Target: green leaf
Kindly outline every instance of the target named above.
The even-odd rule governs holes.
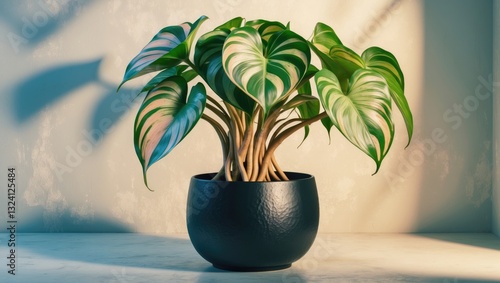
[[[217,27],[213,30],[227,30],[231,31],[235,28],[241,27],[242,24],[244,20],[242,17],[236,17]]]
[[[249,97],[229,79],[222,66],[222,50],[225,41],[230,32],[229,29],[222,29],[209,32],[200,37],[195,47],[194,62],[202,77],[216,94],[225,101],[239,109],[240,109],[251,115],[255,107],[255,102]]]
[[[319,102],[317,98],[313,96],[305,94],[298,94],[295,96],[282,107],[282,110],[285,111],[292,109],[299,108],[304,105],[308,103],[315,102]],[[309,115],[301,115],[301,118],[310,118],[319,113],[319,103],[318,105],[318,113]],[[311,112],[305,111],[303,112],[305,113],[309,113]]]
[[[340,40],[332,28],[327,25],[322,23],[318,23],[315,28],[312,38],[310,42],[311,48],[317,55],[321,61],[323,67],[333,72],[337,77],[340,82],[343,91],[346,91],[350,78],[355,71],[364,67],[364,62],[358,54],[342,44]]]
[[[301,87],[297,89],[298,94],[294,96],[291,100],[287,101],[282,107],[282,111],[286,111],[292,109],[298,110],[298,114],[300,118],[305,119],[311,118],[319,114],[320,104],[318,99],[312,95],[311,85],[309,81],[306,81]],[[304,127],[305,134],[300,146],[307,137],[310,131],[310,127],[308,125]]]
[[[127,81],[145,74],[158,71],[175,66],[181,63],[184,59],[188,58],[192,42],[197,31],[201,23],[208,18],[202,15],[194,24],[187,22],[180,25],[166,27],[159,31],[147,45],[143,48],[139,54],[134,57],[128,65],[123,79],[118,89]]]
[[[300,117],[304,119],[312,118],[313,117],[319,114],[320,104],[319,100],[318,99],[314,97],[314,100],[307,101],[306,103],[302,104],[298,107]],[[301,143],[306,140],[310,131],[310,125],[309,127],[308,125],[304,127],[304,137]]]
[[[406,98],[404,94],[404,77],[399,64],[393,54],[378,47],[371,47],[363,52],[362,57],[364,59],[367,69],[370,69],[382,75],[386,80],[388,84],[391,96],[401,113],[406,125],[408,136],[408,144],[410,143],[413,132],[413,117]]]
[[[147,187],[146,171],[150,166],[168,154],[191,130],[200,118],[204,110],[206,99],[206,94],[204,86],[200,83],[193,87],[187,100],[187,82],[180,76],[173,76],[166,79],[150,91],[146,96],[137,114],[134,126],[134,142],[136,153],[143,167],[144,181]]]
[[[264,42],[268,42],[271,37],[276,33],[288,29],[288,28],[281,23],[276,21],[270,21],[259,19],[260,20],[255,20],[247,22],[245,25],[253,28],[257,30],[261,36],[261,37]]]
[[[297,108],[299,111],[299,116],[303,119],[308,119],[313,117],[319,114],[320,108],[320,102],[316,97],[312,96],[312,92],[311,85],[309,80],[307,80],[306,83],[301,86],[298,90],[299,95],[295,96],[293,100],[297,97],[301,97],[301,102],[304,101],[304,103],[301,103]],[[304,137],[300,145],[305,141],[309,134],[310,130],[310,126],[308,125],[304,127],[305,134],[304,132]],[[314,66],[315,71],[311,73],[313,77],[317,70]]]
[[[321,53],[328,54],[331,48],[335,45],[343,45],[338,37],[334,31],[331,27],[323,23],[317,23],[314,30],[312,38],[311,37],[311,42]]]
[[[386,81],[383,76],[371,70],[361,69],[355,72],[352,77],[346,94],[343,93],[339,82],[334,73],[324,68],[316,74],[315,78],[319,96],[321,102],[332,122],[343,135],[353,144],[368,155],[375,161],[377,168],[374,174],[377,172],[383,159],[389,150],[393,140],[394,134],[394,127],[391,116],[391,98]]]
[[[330,117],[326,117],[326,118],[321,119],[321,122],[323,126],[324,126],[327,131],[328,136],[329,140],[329,143],[331,143],[331,129],[332,129],[334,125]]]
[[[362,58],[356,53],[350,49],[344,46],[340,45],[335,45],[330,49],[329,54],[329,58],[331,58],[336,66],[330,71],[336,72],[336,71],[340,74],[344,74],[344,73],[350,77],[355,71],[364,67],[364,62]]]
[[[304,84],[309,83],[310,83],[310,80],[319,70],[314,65],[310,64],[306,73],[299,84],[298,84],[297,88],[299,91],[299,93],[304,93],[300,90]],[[312,94],[313,93],[309,90],[308,93]],[[310,84],[309,85],[309,89],[310,89]]]
[[[159,83],[163,81],[167,78],[172,76],[179,75],[185,70],[189,67],[185,65],[178,65],[180,66],[173,67],[165,70],[159,73],[154,77],[144,86],[140,92],[140,93],[147,92],[156,87]]]
[[[341,84],[342,90],[345,92],[348,86],[350,78],[355,71],[359,69],[364,68],[364,62],[360,56],[353,51],[346,47],[341,45],[336,45],[331,48],[327,54],[320,51],[313,45],[311,45],[311,49],[317,54],[322,63],[323,68],[325,68],[333,72],[336,76]]]
[[[310,50],[306,41],[300,36],[288,29],[274,34],[269,40],[267,47],[265,49],[259,33],[251,27],[242,27],[232,31],[227,38],[223,47],[223,67],[231,81],[240,88],[263,108],[263,113],[266,118],[270,109],[277,103],[287,98],[296,88],[308,69],[310,61]]]
[[[191,69],[189,69],[179,74],[180,75],[188,82],[192,81],[192,80],[198,76],[198,73],[195,71]]]

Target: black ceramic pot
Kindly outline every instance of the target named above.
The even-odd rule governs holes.
[[[317,191],[314,177],[306,174],[286,172],[291,181],[259,182],[237,182],[215,181],[210,180],[213,174],[203,174],[192,177],[189,190],[187,209],[187,227],[192,244],[200,255],[216,267],[222,269],[238,271],[254,271],[275,270],[289,267],[295,261],[302,257],[310,248],[316,236],[319,220],[319,207]]]

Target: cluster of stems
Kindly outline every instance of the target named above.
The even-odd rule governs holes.
[[[206,108],[212,112],[217,118],[209,115],[205,112],[202,117],[207,122],[214,128],[221,142],[223,155],[223,166],[213,179],[224,179],[228,181],[267,181],[288,180],[287,176],[277,163],[274,153],[280,144],[287,138],[300,129],[328,116],[323,112],[309,119],[295,118],[281,118],[285,111],[279,108],[272,111],[265,118],[261,107],[257,105],[255,110],[251,116],[245,112],[225,102],[220,103],[207,94]]]

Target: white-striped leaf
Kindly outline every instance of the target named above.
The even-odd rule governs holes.
[[[311,43],[321,52],[325,54],[328,54],[331,48],[335,45],[342,45],[342,43],[334,31],[331,27],[323,23],[317,23],[314,30],[313,35],[311,39]]]
[[[207,33],[200,37],[195,47],[194,62],[201,75],[214,92],[225,101],[239,109],[240,109],[251,115],[255,107],[255,102],[229,79],[222,66],[222,49],[225,41],[231,30],[225,27],[224,29],[217,29]]]
[[[208,18],[202,15],[196,22],[192,24],[188,22],[175,26],[168,26],[159,31],[147,45],[143,48],[139,54],[134,57],[128,65],[122,82],[119,87],[129,80],[143,75],[152,72],[158,71],[178,65],[180,63],[189,56],[190,49],[196,33],[201,23]]]
[[[398,62],[394,55],[389,52],[378,47],[371,47],[363,52],[362,57],[365,62],[367,68],[375,71],[382,75],[386,80],[388,84],[391,96],[401,113],[406,125],[408,136],[408,144],[410,143],[413,132],[413,117],[406,98],[404,94],[404,77]]]
[[[377,172],[383,159],[387,153],[392,143],[394,134],[394,127],[391,115],[391,98],[387,84],[383,76],[373,71],[365,69],[357,70],[352,77],[346,94],[343,93],[339,82],[334,73],[324,68],[315,75],[315,79],[321,103],[333,123],[346,138],[353,144],[368,155],[375,161],[377,168],[374,174]]]
[[[233,30],[233,29],[241,26],[244,20],[242,17],[236,17],[232,19],[217,27],[213,30],[229,30],[229,31]]]
[[[333,72],[337,77],[341,85],[343,91],[346,91],[349,83],[349,80],[355,71],[364,67],[364,63],[361,57],[353,51],[346,47],[342,45],[334,45],[327,54],[323,53],[317,49],[313,44],[311,48],[318,56],[322,63],[323,68],[327,69]]]
[[[287,98],[296,88],[308,69],[310,61],[310,50],[307,42],[300,36],[289,30],[278,32],[271,37],[266,47],[264,47],[260,34],[254,29],[250,27],[242,27],[232,31],[227,38],[223,47],[222,58],[224,70],[233,83],[239,87],[262,107],[265,116],[275,104]]]
[[[181,75],[188,67],[187,65],[180,65],[178,66],[166,69],[159,73],[154,77],[144,86],[140,92],[140,93],[147,92],[148,92],[159,84],[167,78],[170,77],[177,75]]]
[[[302,79],[299,83],[297,87],[298,90],[304,85],[308,83],[310,83],[310,79],[319,71],[314,65],[310,64],[307,70]],[[300,90],[299,93],[301,93]],[[310,92],[311,94],[313,93],[311,92]]]
[[[343,91],[345,92],[349,82],[349,80],[354,72],[359,69],[364,68],[364,60],[355,52],[342,44],[340,40],[332,28],[327,25],[322,23],[318,23],[315,28],[312,38],[310,42],[311,48],[318,56],[322,63],[323,68],[325,68],[333,72],[337,77],[341,85]]]
[[[260,19],[258,20],[253,20],[246,23],[245,26],[248,26],[253,28],[258,31],[261,36],[262,40],[265,42],[269,41],[269,40],[276,32],[280,32],[288,28],[282,24],[282,23],[274,21],[269,21]]]
[[[134,127],[134,142],[136,153],[143,167],[144,181],[147,187],[146,171],[150,166],[168,154],[191,130],[200,118],[204,110],[206,99],[206,93],[203,84],[199,83],[193,87],[187,99],[187,84],[184,78],[180,76],[169,77],[154,88],[147,94],[137,114]]]

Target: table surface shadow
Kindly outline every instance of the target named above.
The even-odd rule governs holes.
[[[15,275],[8,274],[8,258],[10,251],[7,245],[8,233],[1,233],[0,255],[3,260],[0,282],[189,282],[281,282],[285,283],[320,282],[500,282],[500,238],[490,234],[320,234],[307,254],[288,269],[265,272],[230,272],[217,269],[198,255],[191,244],[187,235],[149,235],[130,233],[20,233],[16,235],[15,261]]]

